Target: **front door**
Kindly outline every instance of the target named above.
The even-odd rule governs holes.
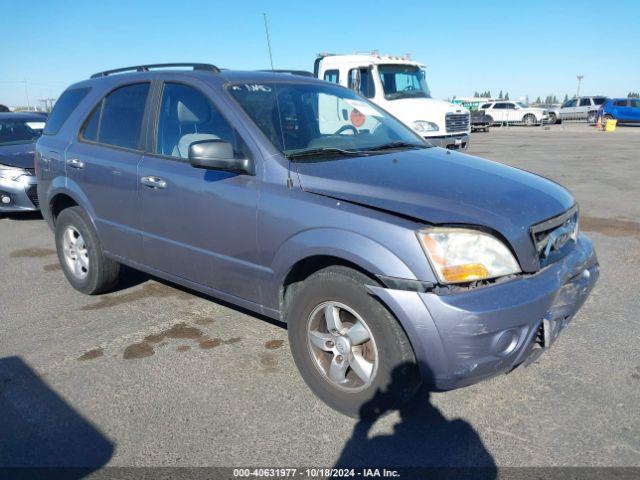
[[[155,129],[156,137],[153,153],[144,156],[140,165],[139,173],[144,259],[145,264],[158,270],[259,304],[259,276],[256,222],[258,183],[255,176],[193,167],[188,160],[189,145],[194,142],[216,139],[231,143],[237,155],[249,158],[251,154],[239,135],[207,96],[191,84],[166,82],[163,86]]]

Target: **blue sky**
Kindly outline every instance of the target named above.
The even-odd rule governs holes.
[[[581,93],[625,96],[630,91],[640,91],[640,1],[571,1],[412,1],[299,1],[131,0],[50,0],[46,1],[0,0],[3,42],[0,51],[0,104],[26,105],[25,80],[31,105],[41,98],[56,97],[69,84],[104,69],[144,63],[191,61],[214,63],[227,68],[254,69],[269,67],[261,12],[267,12],[276,68],[310,69],[317,52],[348,53],[373,50],[393,54],[411,53],[414,59],[428,64],[430,86],[434,97],[471,96],[475,90],[508,91],[511,97],[575,94],[577,73],[584,75]]]

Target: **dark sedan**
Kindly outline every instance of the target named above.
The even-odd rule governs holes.
[[[32,113],[19,113],[1,112],[0,117],[0,213],[10,212],[31,211],[39,209],[36,186],[36,177],[34,171],[34,164],[35,142],[40,136],[44,127],[46,119],[42,114]]]

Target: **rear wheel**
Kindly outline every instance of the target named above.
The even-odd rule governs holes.
[[[553,113],[549,113],[549,117],[548,122],[550,125],[554,125],[556,123],[557,119],[556,115]]]
[[[587,122],[590,124],[596,124],[597,114],[595,111],[591,111],[590,113],[589,111],[587,118]]]
[[[67,279],[76,290],[89,295],[101,293],[113,287],[118,280],[119,264],[104,256],[99,239],[92,225],[85,212],[79,207],[71,207],[62,211],[58,216],[55,227],[55,235],[58,257],[64,273]]]
[[[369,278],[357,271],[344,267],[330,267],[320,271],[289,289],[287,301],[289,305],[286,315],[290,345],[295,362],[304,380],[314,393],[329,406],[342,413],[356,418],[379,415],[397,407],[411,398],[421,384],[414,353],[404,331],[388,310],[367,292],[365,285],[373,283]]]
[[[526,126],[534,126],[537,122],[537,121],[536,117],[532,114],[528,114],[524,116],[523,121]]]

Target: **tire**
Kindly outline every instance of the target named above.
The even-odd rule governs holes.
[[[489,125],[493,125],[494,123],[493,117],[492,117],[489,115],[487,115],[487,119],[489,123]]]
[[[99,238],[91,222],[82,208],[76,206],[65,209],[58,216],[55,226],[55,238],[58,257],[63,271],[68,281],[76,290],[89,295],[102,293],[112,288],[117,282],[119,274],[120,264],[104,256]]]
[[[288,289],[286,302],[288,306],[285,316],[292,355],[302,377],[311,390],[326,404],[339,412],[354,418],[363,418],[382,415],[398,407],[413,397],[421,384],[416,360],[408,338],[399,324],[386,308],[367,292],[365,285],[374,283],[371,279],[356,271],[340,265],[323,269]],[[357,335],[346,336],[345,331],[353,332],[361,322],[365,326],[357,331],[366,331],[362,338],[370,337],[353,348],[344,345],[344,338],[352,338],[356,346]],[[331,334],[327,320],[327,310],[338,313],[342,335]],[[344,369],[344,381],[331,379],[328,372],[332,364],[344,365],[343,361],[349,365]],[[365,381],[356,360],[356,356],[371,364],[369,380]],[[314,347],[311,337],[316,338]],[[317,348],[318,340],[323,347]]]
[[[612,120],[615,118],[610,114],[605,114],[603,117],[603,118],[605,121],[608,120]]]
[[[549,117],[548,122],[549,125],[553,125],[556,124],[557,120],[557,118],[555,114],[551,113],[549,113]]]
[[[590,124],[595,124],[597,119],[597,113],[594,111],[592,111],[588,113],[587,119],[587,123]]]
[[[527,126],[534,126],[537,122],[535,115],[531,114],[526,114],[523,119],[523,123]]]

